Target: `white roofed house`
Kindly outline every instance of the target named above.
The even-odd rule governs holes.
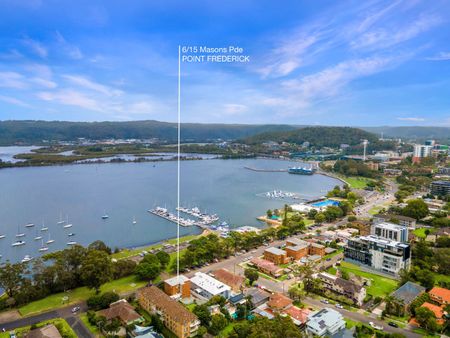
[[[306,324],[306,330],[309,334],[319,336],[331,336],[335,334],[339,331],[345,328],[346,323],[345,322],[342,315],[338,312],[330,308],[325,308],[313,313],[308,316],[308,320]]]
[[[207,299],[209,299],[215,296],[219,295],[227,299],[230,297],[231,287],[208,275],[204,273],[200,272],[196,272],[194,276],[190,279],[191,283],[191,287],[192,291],[201,296]]]

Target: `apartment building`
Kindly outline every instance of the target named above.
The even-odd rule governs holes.
[[[227,299],[230,297],[231,288],[227,285],[216,279],[202,272],[196,272],[194,276],[191,279],[191,289],[195,291],[195,293],[208,299],[212,298],[214,296],[221,296]]]
[[[350,280],[346,280],[342,278],[328,273],[324,272],[317,274],[317,278],[319,278],[324,288],[337,294],[345,297],[353,301],[356,305],[361,306],[366,296],[366,290],[363,286],[356,283]]]
[[[138,291],[138,302],[142,308],[151,313],[158,314],[166,327],[175,334],[178,338],[185,338],[195,336],[200,325],[200,322],[196,316],[185,308],[183,305],[174,300],[161,290],[155,286],[149,286]]]
[[[399,225],[404,226],[410,229],[415,229],[416,225],[416,220],[413,218],[405,216],[400,215],[388,214],[378,214],[373,216],[373,223],[375,224],[379,223],[388,222],[392,223],[394,221],[399,224]]]
[[[359,264],[366,265],[366,266],[379,271],[397,276],[401,269],[409,270],[411,262],[411,250],[409,244],[399,242],[381,238],[372,235],[368,236],[362,236],[349,239],[347,245],[344,249],[344,258]]]
[[[286,251],[283,250],[275,247],[269,247],[271,248],[267,248],[264,252],[264,259],[274,263],[274,264],[278,265],[282,264],[286,264],[288,261],[287,255]]]
[[[188,298],[191,296],[190,287],[190,280],[186,277],[184,275],[180,275],[179,277],[176,276],[172,278],[168,279],[164,281],[164,291],[167,295],[177,297],[181,296],[181,298]]]
[[[379,222],[381,223],[376,223],[372,225],[371,230],[371,235],[390,240],[400,242],[408,242],[408,229],[406,226],[398,225],[393,223],[383,222]]]
[[[431,194],[437,196],[445,196],[450,195],[450,181],[435,181],[431,183]]]

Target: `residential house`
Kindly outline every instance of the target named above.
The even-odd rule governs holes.
[[[286,251],[283,250],[275,247],[269,247],[271,248],[267,248],[264,252],[264,259],[278,265],[282,264],[286,264],[288,261]]]
[[[337,294],[345,297],[353,301],[356,305],[361,306],[363,303],[366,296],[366,290],[363,286],[356,283],[350,280],[347,280],[337,276],[328,273],[323,272],[316,275],[321,281],[324,288]]]
[[[409,281],[403,285],[391,294],[394,302],[403,307],[405,313],[408,309],[410,304],[418,297],[424,293],[426,289],[422,286],[418,284]]]
[[[189,298],[191,295],[190,288],[191,284],[189,279],[185,276],[183,275],[179,275],[164,281],[164,291],[167,295],[172,296],[181,296],[181,298]]]
[[[240,292],[241,290],[244,286],[245,278],[222,268],[215,271],[213,273],[214,278],[227,285],[235,292]]]
[[[445,323],[445,315],[444,311],[443,306],[439,306],[428,302],[424,302],[420,307],[426,308],[433,312],[436,318],[436,320],[437,324],[441,325]],[[409,324],[415,325],[419,326],[419,325],[415,318],[412,318],[409,322]]]
[[[191,287],[197,295],[203,296],[204,298],[209,299],[215,296],[221,296],[228,300],[230,296],[231,287],[212,277],[202,272],[196,272],[194,276],[191,279]]]
[[[313,313],[308,316],[308,320],[306,324],[306,330],[309,334],[319,336],[331,336],[335,334],[339,331],[345,328],[346,324],[341,314],[333,309],[329,308],[325,308]]]
[[[260,271],[275,277],[278,277],[282,275],[283,269],[272,262],[264,259],[257,258],[253,258],[252,260],[251,258],[250,264],[254,266]]]
[[[246,290],[245,289],[244,294],[245,296],[250,298],[251,304],[252,302],[253,307],[257,307],[265,303],[269,300],[271,294],[269,292],[262,290],[258,288],[250,288]]]
[[[270,295],[269,300],[265,303],[255,308],[253,312],[258,315],[271,319],[275,318],[276,315],[285,316],[290,316],[293,321],[296,325],[301,326],[305,324],[307,320],[310,310],[306,309],[301,309],[293,305],[293,301],[289,298],[280,293],[277,293]]]
[[[47,324],[49,325],[43,326],[43,327],[31,330],[24,336],[27,338],[62,338],[62,337],[56,326],[52,324]]]
[[[149,312],[159,314],[165,326],[174,333],[177,337],[182,338],[190,337],[195,335],[201,323],[195,315],[178,302],[174,300],[161,290],[155,286],[151,286],[141,289],[138,293],[138,301],[142,308]]]
[[[313,256],[316,255],[323,257],[325,254],[325,246],[317,243],[310,243],[309,251],[309,255]]]
[[[446,305],[450,304],[450,290],[440,287],[433,287],[428,293],[431,299],[441,305]]]
[[[104,316],[107,320],[111,320],[115,318],[119,319],[121,323],[125,326],[143,321],[142,316],[137,313],[132,305],[129,304],[125,299],[121,299],[109,305],[109,308],[99,311],[99,315]]]

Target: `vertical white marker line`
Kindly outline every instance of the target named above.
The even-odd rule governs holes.
[[[178,125],[178,133],[177,137],[178,141],[177,146],[177,282],[179,286],[181,294],[181,286],[179,282],[180,262],[180,156],[181,122],[180,106],[181,92],[181,47],[179,44],[178,53],[178,111],[177,115]]]

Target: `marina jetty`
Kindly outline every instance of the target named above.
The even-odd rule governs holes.
[[[245,166],[244,167],[245,169],[257,172],[288,172],[288,169],[270,169],[256,168]]]
[[[195,217],[195,219],[186,218],[180,217],[174,214],[169,212],[167,208],[157,206],[157,207],[153,209],[149,209],[148,212],[165,219],[174,223],[178,223],[182,226],[186,227],[191,226],[197,226],[204,229],[209,229],[209,226],[219,220],[219,217],[215,214],[210,215],[202,212],[197,207],[191,208],[193,209],[183,207],[177,208],[177,210],[184,213]]]

